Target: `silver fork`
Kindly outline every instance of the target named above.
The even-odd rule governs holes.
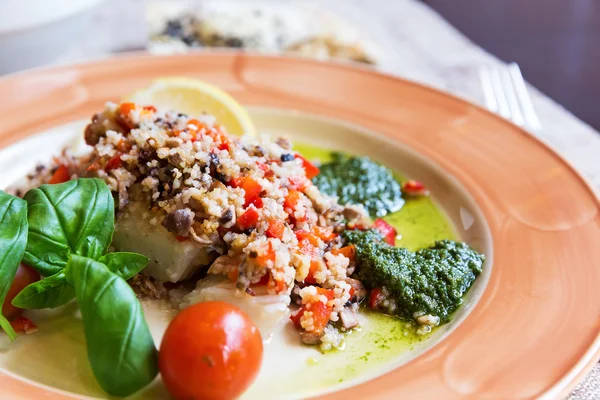
[[[517,125],[523,127],[533,130],[539,130],[542,126],[534,108],[519,66],[514,62],[504,66],[484,66],[479,69],[479,73],[486,106],[489,110],[511,121]]]

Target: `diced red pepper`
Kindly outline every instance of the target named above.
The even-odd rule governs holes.
[[[303,176],[294,176],[289,178],[288,177],[288,182],[291,189],[302,191],[304,191],[310,184],[310,180]]]
[[[382,288],[373,288],[371,292],[369,298],[369,304],[370,308],[375,310],[379,308],[380,308],[381,304],[385,298],[385,297],[382,292]]]
[[[302,165],[305,171],[306,177],[309,179],[311,179],[318,175],[320,171],[316,166],[299,154],[296,154],[296,158],[301,160],[302,161]]]
[[[179,242],[184,242],[188,240],[188,237],[184,236],[176,236],[176,240]]]
[[[329,289],[325,289],[320,287],[317,287],[317,293],[321,295],[324,295],[329,300],[333,300],[334,298],[334,294],[333,290]]]
[[[259,265],[264,266],[270,261],[274,263],[275,262],[276,254],[270,242],[269,241],[266,247],[265,251],[259,255],[256,259],[256,261]]]
[[[224,150],[229,151],[230,149],[230,143],[228,142],[223,142],[218,146],[219,150]]]
[[[297,230],[295,234],[299,242],[306,240],[311,244],[316,247],[319,247],[320,244],[319,239],[317,236],[310,232],[305,231],[301,230]]]
[[[235,269],[231,269],[227,274],[228,278],[231,282],[236,282],[238,278],[239,274],[239,271],[236,267]]]
[[[255,206],[255,207],[259,209],[263,207],[264,205],[262,198],[258,197],[251,203]]]
[[[284,208],[286,209],[295,210],[296,207],[298,203],[301,198],[301,193],[296,190],[290,189],[287,196],[285,197],[284,204]]]
[[[408,180],[402,184],[402,191],[406,194],[412,196],[428,196],[429,192],[423,183],[413,180]]]
[[[313,259],[320,257],[320,253],[318,248],[311,243],[308,239],[304,239],[300,241],[299,241],[298,245],[300,254],[308,255]]]
[[[312,312],[313,325],[314,329],[312,332],[319,334],[323,332],[325,327],[329,321],[331,312],[331,308],[319,301],[303,306],[299,309],[297,313],[291,315],[289,319],[293,322],[296,329],[301,330],[303,329],[301,325],[301,318],[305,312],[309,311]]]
[[[148,111],[155,112],[157,111],[156,107],[152,105],[145,105],[147,106],[143,106],[143,109]]]
[[[395,243],[396,236],[397,234],[395,228],[379,217],[374,223],[374,228],[380,232],[383,235],[385,242],[393,246]]]
[[[270,220],[269,223],[268,230],[267,228],[266,234],[268,237],[282,239],[285,231],[285,223],[280,220]]]
[[[106,164],[104,170],[107,172],[111,171],[111,170],[119,168],[122,164],[121,156],[120,153],[109,160]]]
[[[201,129],[206,127],[206,125],[198,120],[196,119],[191,119],[187,121],[187,125],[191,125],[195,126],[197,130],[201,130]]]
[[[128,116],[131,111],[136,109],[136,104],[131,102],[123,102],[125,103],[121,103],[119,107],[119,112],[124,116]]]
[[[325,327],[329,321],[331,313],[332,308],[319,301],[313,303],[311,302],[310,307],[307,307],[308,311],[312,312],[314,332],[320,334],[323,332]]]
[[[56,170],[48,182],[50,184],[56,184],[63,183],[70,180],[70,177],[69,172],[67,167],[63,165],[60,165]]]
[[[304,282],[312,284],[317,284],[316,280],[314,276],[317,271],[320,270],[323,263],[323,259],[313,259],[310,263],[309,271],[306,277],[305,276]],[[308,247],[300,251],[309,251],[307,250],[313,251],[309,255],[314,258],[317,254],[315,247]]]
[[[316,226],[314,226],[312,230],[313,234],[322,240],[326,242],[329,242],[337,237],[338,235],[332,231],[332,230]]]
[[[255,227],[259,219],[259,215],[257,211],[254,207],[250,207],[240,216],[237,222],[238,226],[243,230]]]
[[[245,195],[245,207],[247,207],[255,201],[259,197],[262,190],[262,186],[256,181],[252,178],[248,177],[242,177],[240,178],[232,178],[229,182],[230,186],[236,188],[240,188],[244,189]]]
[[[27,335],[35,333],[39,330],[32,321],[25,317],[19,316],[10,321],[10,324],[16,333],[23,333]]]
[[[299,309],[298,309],[296,313],[292,313],[290,316],[290,320],[292,321],[294,325],[297,330],[301,330],[302,328],[300,322],[300,320],[306,309],[306,307],[304,306]]]
[[[344,247],[331,250],[332,254],[337,255],[341,254],[343,255],[351,261],[355,261],[355,256],[356,250],[354,245],[349,245]]]
[[[119,152],[124,153],[128,152],[131,148],[131,145],[127,142],[125,140],[121,139],[118,143],[116,147],[116,148]]]
[[[253,285],[257,286],[260,286],[267,285],[269,281],[270,277],[270,275],[271,274],[267,273],[263,276],[262,276],[260,280],[255,284]]]

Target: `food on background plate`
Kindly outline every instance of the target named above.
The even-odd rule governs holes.
[[[315,9],[299,4],[286,4],[279,2],[219,0],[221,1],[206,1],[196,8],[182,6],[173,2],[152,1],[148,4],[147,13],[151,35],[150,50],[156,52],[182,52],[197,48],[227,48],[276,53],[286,53],[321,59],[333,59],[353,61],[365,64],[377,64],[377,57],[371,44],[364,40],[362,33],[345,21],[321,9]]]
[[[481,270],[485,257],[463,243],[446,240],[436,242],[432,247],[415,251],[395,247],[397,230],[382,218],[398,212],[406,201],[403,195],[424,196],[428,193],[423,184],[410,180],[401,185],[389,170],[367,158],[335,154],[330,161],[319,165],[294,150],[289,139],[232,135],[214,116],[199,113],[191,115],[162,107],[168,97],[169,82],[135,94],[136,99],[163,98],[161,107],[131,102],[111,103],[92,117],[83,135],[90,152],[75,156],[63,151],[50,167],[38,169],[31,182],[44,185],[27,191],[23,200],[2,193],[2,207],[21,229],[0,234],[0,245],[12,255],[0,268],[0,295],[7,292],[21,258],[45,278],[26,287],[11,301],[14,306],[26,309],[54,308],[75,299],[81,310],[90,364],[99,383],[108,394],[123,396],[133,393],[152,381],[160,366],[166,385],[176,397],[207,394],[194,377],[174,372],[193,362],[199,368],[187,371],[193,374],[214,363],[232,374],[224,377],[220,394],[228,398],[240,394],[255,377],[262,355],[261,337],[266,342],[280,324],[293,323],[303,344],[318,346],[323,351],[343,348],[345,335],[358,327],[362,306],[407,320],[417,334],[426,335],[436,326],[448,322]],[[183,310],[169,327],[158,355],[136,297],[142,299],[167,299]],[[252,352],[243,362],[227,366],[216,359],[228,333],[243,341],[239,352]],[[197,90],[209,90],[230,111],[227,124],[245,130],[252,125],[211,87],[181,79],[176,83]],[[248,327],[240,337],[224,328],[229,317]],[[9,322],[0,317],[2,328],[14,338]],[[121,364],[111,365],[115,354],[120,354]],[[217,320],[207,332],[210,314]],[[208,360],[198,353],[214,351]],[[192,335],[206,339],[190,343]],[[188,92],[183,104],[194,99]]]

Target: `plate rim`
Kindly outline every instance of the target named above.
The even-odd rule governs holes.
[[[484,115],[487,119],[491,118],[501,125],[505,125],[511,130],[533,140],[535,144],[557,160],[557,162],[567,169],[570,175],[575,175],[593,200],[596,210],[600,202],[598,195],[598,189],[591,185],[588,179],[584,176],[550,144],[542,138],[538,137],[492,113],[480,106],[472,103],[467,100],[431,86],[380,72],[368,67],[345,62],[336,62],[324,63],[308,59],[283,55],[272,55],[241,53],[233,51],[203,51],[203,52],[177,56],[167,55],[161,56],[141,54],[124,54],[114,58],[104,58],[98,61],[83,62],[72,65],[66,65],[47,68],[39,68],[8,75],[0,78],[0,88],[5,85],[9,85],[20,79],[42,74],[47,74],[78,70],[110,64],[114,64],[132,60],[140,62],[151,59],[167,59],[180,58],[199,59],[209,57],[224,57],[237,60],[258,59],[272,63],[291,62],[311,67],[337,69],[353,72],[359,71],[368,76],[379,76],[412,88],[418,91],[425,91],[434,96],[441,97],[468,108],[473,109],[478,113]],[[600,355],[600,330],[596,329],[596,338],[569,371],[544,392],[538,394],[543,397],[552,397],[558,394],[565,394],[578,383],[578,379],[593,366]],[[322,115],[338,119],[325,111]],[[340,392],[333,392],[332,398],[347,390]],[[6,143],[1,143],[0,147],[5,147]],[[0,141],[3,132],[0,128]],[[377,130],[369,126],[368,130]],[[403,141],[403,145],[411,146]],[[592,216],[597,218],[597,213]]]

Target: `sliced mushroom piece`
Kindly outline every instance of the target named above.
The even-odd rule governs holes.
[[[347,329],[351,329],[355,327],[359,324],[354,308],[351,306],[345,306],[340,313],[340,319],[342,323],[343,328]]]
[[[190,226],[188,233],[189,233],[189,237],[196,242],[203,245],[212,245],[214,244],[212,240],[204,235],[201,236],[197,234],[192,226]]]
[[[190,231],[190,229],[193,223],[195,214],[191,209],[187,208],[182,208],[169,213],[163,221],[162,225],[168,230],[178,236],[183,236],[187,237]]]
[[[219,223],[225,228],[229,228],[233,227],[236,223],[236,214],[235,207],[231,206],[226,209],[223,212],[220,218]]]
[[[361,281],[351,278],[346,278],[346,282],[354,288],[354,295],[352,299],[353,302],[361,303],[360,302],[367,296],[368,292]]]
[[[321,339],[322,335],[316,333],[310,332],[300,332],[300,336],[304,344],[313,345],[321,343]]]

